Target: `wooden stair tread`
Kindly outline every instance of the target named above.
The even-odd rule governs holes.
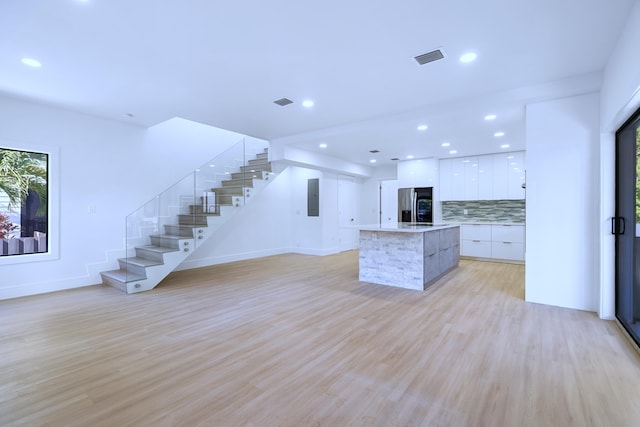
[[[134,282],[132,281],[143,280],[147,278],[140,275],[133,274],[121,269],[116,270],[112,270],[103,272],[101,274],[113,280],[123,283]]]
[[[193,237],[191,236],[184,236],[169,234],[153,234],[149,236],[151,237],[169,240],[186,240],[193,239]]]
[[[163,263],[158,261],[145,258],[137,257],[131,257],[129,258],[121,258],[120,261],[126,262],[126,263],[143,267],[147,267],[159,265],[163,265]]]
[[[164,254],[178,252],[190,252],[189,248],[185,247],[191,243],[180,241],[201,239],[205,234],[202,228],[208,227],[210,221],[215,223],[215,229],[220,226],[219,221],[207,219],[211,216],[221,217],[221,207],[235,208],[246,204],[241,198],[249,198],[255,191],[260,189],[262,184],[254,190],[254,180],[267,180],[272,173],[268,153],[268,148],[264,148],[263,152],[257,154],[243,165],[236,169],[237,172],[227,173],[228,177],[218,182],[219,187],[213,188],[209,191],[216,192],[216,203],[212,205],[214,212],[204,212],[205,207],[202,203],[189,205],[189,213],[177,213],[177,224],[164,224],[164,233],[148,235],[151,240],[150,244],[135,247],[136,256],[127,258],[119,258],[120,269],[102,272],[103,283],[126,292],[137,292],[155,287],[157,279],[152,277],[152,283],[138,283],[134,286],[141,289],[131,290],[128,283],[147,279],[146,267],[160,266],[171,269],[175,260],[175,254],[165,260]],[[188,197],[183,194],[177,207],[188,205],[188,200],[198,201],[198,196]],[[179,248],[185,246],[184,251]],[[200,196],[201,201],[206,200]]]
[[[167,253],[179,251],[179,249],[175,248],[171,248],[162,246],[152,245],[145,245],[143,246],[138,246],[137,249],[140,249],[152,252],[161,253]]]

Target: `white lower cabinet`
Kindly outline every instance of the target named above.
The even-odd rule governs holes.
[[[490,241],[470,240],[463,240],[461,248],[461,256],[479,257],[486,258],[491,258],[492,245]]]
[[[462,224],[461,229],[461,255],[471,257],[497,259],[520,261],[524,261],[524,251],[525,247],[524,242],[525,230],[524,225],[496,224]]]
[[[524,261],[524,243],[502,242],[491,242],[491,258],[499,259],[512,260]]]

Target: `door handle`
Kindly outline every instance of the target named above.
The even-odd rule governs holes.
[[[611,234],[616,235],[622,235],[625,233],[626,229],[626,222],[624,218],[625,217],[612,217],[611,220]]]

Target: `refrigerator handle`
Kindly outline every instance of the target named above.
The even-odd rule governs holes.
[[[417,199],[418,193],[414,190],[413,189],[412,200],[412,216],[411,221],[414,223],[418,222],[417,221]]]

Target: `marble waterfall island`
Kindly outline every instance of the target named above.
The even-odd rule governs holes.
[[[458,266],[460,254],[460,227],[456,225],[435,225],[398,223],[397,225],[365,226],[360,226],[359,239],[360,248],[359,257],[359,280],[379,284],[418,290],[424,290],[430,285],[444,275]]]

